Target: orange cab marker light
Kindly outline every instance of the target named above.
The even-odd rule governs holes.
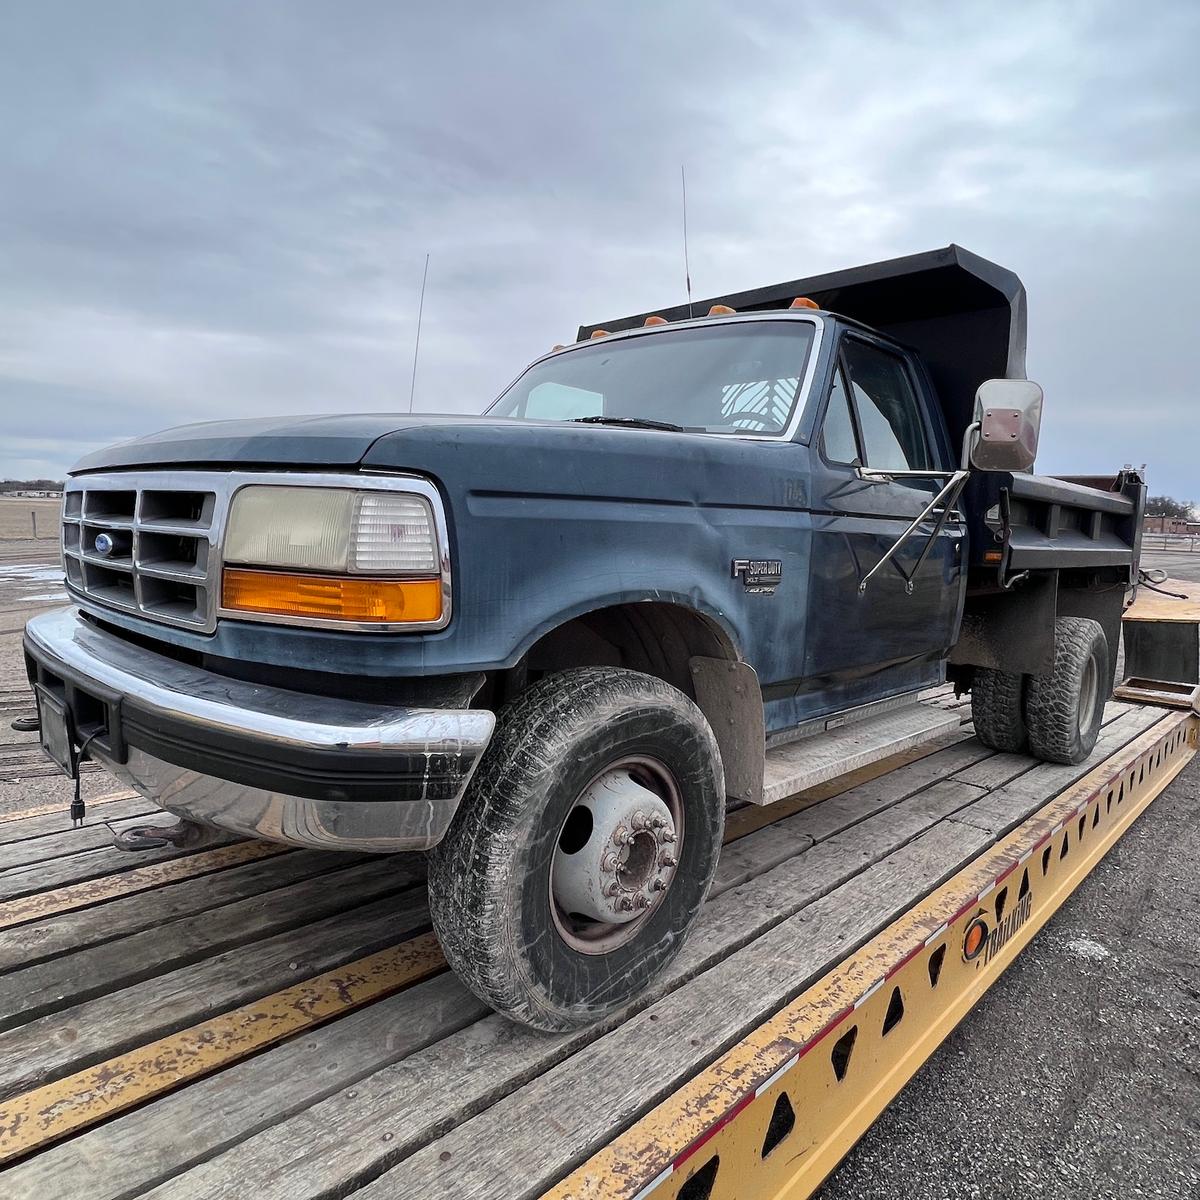
[[[807,297],[797,297],[791,302],[790,309],[819,309],[820,306],[814,301]]]
[[[657,315],[651,315],[646,318],[644,322],[644,326],[659,326],[668,324],[667,318]]]
[[[1002,561],[1003,555],[1001,550],[990,550],[985,552],[983,557],[985,562],[990,563],[998,563]]]
[[[596,329],[590,335],[591,340],[609,335],[609,331],[602,329]]]
[[[223,573],[222,604],[224,608],[241,612],[371,623],[420,623],[438,621],[442,615],[442,585],[439,579],[387,579],[310,575],[227,568]]]
[[[715,304],[709,309],[708,316],[731,315],[736,313],[735,309],[726,305],[720,304]]]

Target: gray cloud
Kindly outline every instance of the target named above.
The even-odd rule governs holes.
[[[59,473],[86,448],[166,425],[220,415],[405,408],[422,259],[432,254],[416,408],[478,411],[529,360],[585,322],[681,299],[678,163],[688,163],[692,270],[698,294],[713,294],[956,241],[1018,270],[1030,291],[1030,371],[1048,390],[1041,469],[1078,472],[1147,461],[1154,487],[1200,498],[1189,422],[1200,359],[1193,312],[1200,182],[1200,92],[1193,63],[1200,11],[1184,0],[1135,9],[1113,3],[985,6],[860,4],[847,13],[791,4],[443,5],[422,10],[383,3],[43,4],[6,9],[0,64],[0,474]]]

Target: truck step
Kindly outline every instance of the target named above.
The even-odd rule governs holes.
[[[961,717],[957,711],[948,711],[923,703],[914,703],[901,709],[888,711],[837,729],[821,731],[809,737],[768,750],[766,758],[762,804],[770,804],[929,741],[960,727]]]

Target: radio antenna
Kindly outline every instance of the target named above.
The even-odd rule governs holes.
[[[683,242],[685,269],[685,278],[688,302],[689,318],[694,316],[692,304],[692,290],[688,250],[686,175],[684,165],[681,165],[682,205]]]
[[[415,341],[414,346],[413,363],[408,412],[412,414],[415,395],[415,385],[417,374],[419,347],[424,301],[430,256],[428,252],[426,255],[420,293]]]

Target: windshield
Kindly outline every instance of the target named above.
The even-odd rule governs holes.
[[[786,429],[795,408],[815,334],[815,324],[805,321],[760,321],[658,331],[653,334],[588,345],[533,365],[487,411],[492,415],[541,420],[627,419],[668,423],[688,430],[732,434],[744,433],[779,434]]]

